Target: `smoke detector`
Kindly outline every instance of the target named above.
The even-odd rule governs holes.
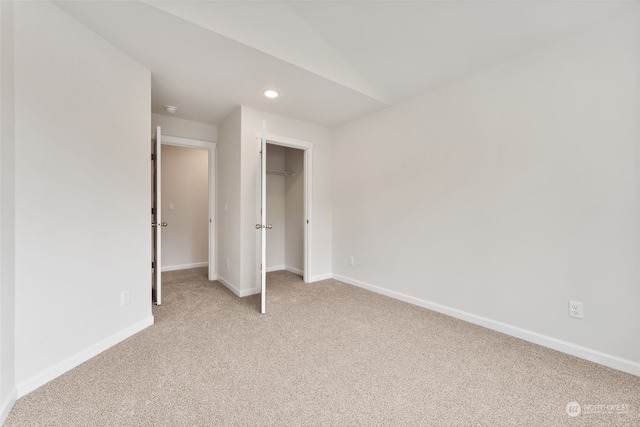
[[[168,113],[172,114],[176,112],[178,108],[172,105],[165,105],[165,109]]]

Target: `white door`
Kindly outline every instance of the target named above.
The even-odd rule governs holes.
[[[266,230],[272,227],[266,224],[266,121],[263,121],[262,135],[260,141],[260,164],[259,168],[260,180],[260,223],[255,225],[257,230],[258,228],[260,235],[259,239],[260,243],[260,278],[261,300],[261,313],[266,314]]]
[[[161,232],[162,228],[167,226],[167,222],[162,222],[161,210],[161,146],[162,140],[161,127],[157,125],[154,144],[153,169],[154,173],[153,184],[153,205],[152,210],[154,214],[153,220],[151,225],[153,229],[153,260],[152,271],[153,275],[152,284],[152,298],[156,305],[161,305]]]

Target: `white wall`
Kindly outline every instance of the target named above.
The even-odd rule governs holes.
[[[162,270],[165,271],[204,266],[208,265],[209,194],[208,189],[208,150],[166,145],[162,145],[162,172],[161,176],[162,186],[162,220],[167,222],[168,226],[162,230]],[[169,204],[173,204],[173,210],[169,210]]]
[[[267,174],[266,195],[267,193],[267,211],[266,218],[267,224],[271,224],[273,228],[266,230],[266,267],[267,271],[283,270],[285,267],[285,229],[286,225],[285,216],[285,176],[274,174]],[[266,166],[267,170],[276,171],[285,171],[285,147],[271,144],[267,144],[267,151]]]
[[[110,45],[49,2],[20,2],[15,4],[15,122],[16,160],[16,379],[19,397],[152,323],[150,292],[151,232],[150,225],[150,72]],[[129,291],[130,303],[121,307],[121,291]]]
[[[13,2],[3,0],[0,4],[0,425],[4,422],[16,399],[15,376],[15,214],[15,167],[14,156],[15,144],[14,119],[13,22]]]
[[[304,267],[304,205],[304,151],[298,149],[286,148],[285,153],[285,169],[294,173],[293,176],[285,178],[285,268],[290,271],[299,272],[303,271]]]
[[[259,287],[256,281],[257,274],[256,249],[256,233],[255,226],[258,213],[258,203],[257,190],[259,159],[259,141],[256,133],[262,129],[262,121],[267,120],[267,133],[312,142],[313,146],[313,196],[310,222],[313,243],[311,249],[312,260],[309,275],[311,282],[331,276],[331,233],[332,225],[330,176],[332,140],[333,135],[330,129],[241,106],[241,181],[240,252],[242,261],[240,287],[244,293],[259,293]]]
[[[157,126],[161,126],[163,135],[167,135],[196,140],[212,142],[216,142],[218,129],[216,125],[188,120],[175,117],[157,114],[152,114],[152,133],[155,132]]]
[[[333,152],[333,271],[338,278],[413,302],[640,375],[640,289],[638,285],[638,118],[638,22],[635,16],[572,37],[337,129]],[[567,317],[570,298],[584,303],[584,320]],[[349,256],[355,256],[355,266],[348,265]]]
[[[241,295],[240,278],[240,191],[240,166],[241,112],[238,108],[219,126],[217,146],[217,219],[216,224],[218,268],[218,280],[238,295]]]

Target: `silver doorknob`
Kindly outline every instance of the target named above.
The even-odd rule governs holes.
[[[262,227],[262,225],[260,224],[256,224],[255,227],[256,229],[260,230]]]
[[[168,223],[167,222],[163,222],[161,223],[157,223],[159,224],[152,223],[151,226],[154,227],[158,226],[163,227],[167,227]]]
[[[269,225],[266,225],[267,230],[268,229],[272,229],[272,225],[271,224],[267,224]]]
[[[268,229],[272,229],[272,225],[270,224],[265,225],[257,224],[256,223],[255,228],[259,230],[260,229],[264,228]]]

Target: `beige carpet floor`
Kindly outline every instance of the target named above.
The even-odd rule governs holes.
[[[297,276],[283,271],[268,274],[268,315],[259,314],[259,295],[240,299],[218,283],[206,280],[206,268],[164,273],[163,306],[154,308],[156,324],[18,400],[5,426],[314,426],[318,425],[345,426],[640,426],[640,378],[586,361],[332,280],[307,285]],[[568,402],[579,402],[581,413],[574,417],[567,415]]]

